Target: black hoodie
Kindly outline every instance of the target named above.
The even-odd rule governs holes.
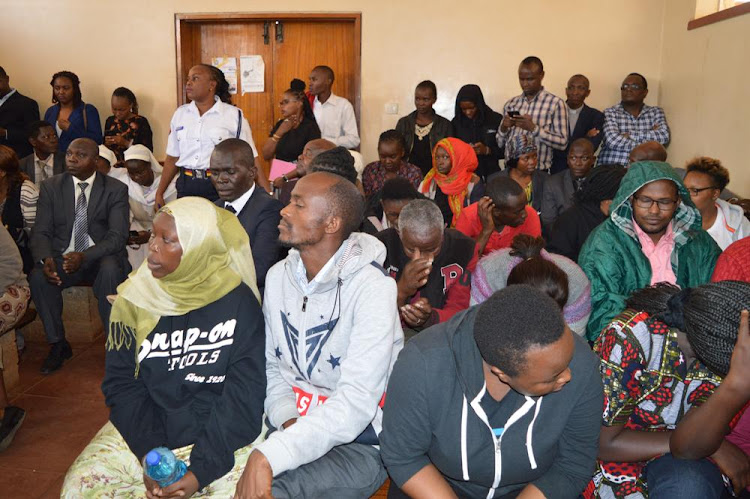
[[[234,464],[234,452],[254,441],[261,431],[266,382],[265,365],[265,336],[264,319],[259,303],[248,286],[242,283],[226,295],[204,307],[176,317],[163,316],[138,350],[141,358],[139,374],[135,377],[135,346],[107,351],[105,376],[102,386],[106,403],[111,408],[110,419],[139,460],[153,447],[164,446],[174,449],[192,444],[189,470],[193,472],[202,488],[229,472]]]
[[[400,487],[430,462],[436,467],[458,495],[469,497],[497,497],[520,491],[531,482],[549,498],[576,498],[582,492],[594,473],[598,446],[603,396],[598,360],[584,340],[575,334],[575,351],[570,366],[572,378],[560,391],[540,397],[528,397],[511,390],[499,403],[507,406],[503,412],[510,414],[501,437],[495,437],[480,402],[486,393],[481,356],[473,336],[473,326],[478,307],[474,307],[414,337],[400,353],[389,382],[380,441],[382,458],[392,479]]]

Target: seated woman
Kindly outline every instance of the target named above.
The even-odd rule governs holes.
[[[380,135],[378,143],[378,151],[379,161],[373,162],[366,166],[362,175],[362,181],[365,195],[368,200],[377,192],[381,190],[388,179],[399,177],[405,178],[411,182],[416,190],[423,178],[420,168],[403,160],[404,156],[406,145],[402,134],[395,130],[387,130]]]
[[[414,199],[424,198],[407,179],[402,177],[395,177],[385,181],[384,186],[369,199],[362,231],[374,235],[381,231],[392,227],[398,230],[398,218],[404,206]]]
[[[125,168],[113,168],[109,174],[127,185],[128,190],[130,213],[130,232],[127,249],[129,261],[133,269],[139,268],[148,255],[148,244],[151,234],[155,212],[155,194],[161,179],[162,168],[149,149],[142,145],[133,145],[124,152],[124,162]],[[165,202],[169,203],[177,198],[175,186],[175,178],[164,193]]]
[[[564,289],[565,294],[549,294],[561,307],[566,323],[574,333],[585,336],[586,326],[591,312],[590,283],[582,269],[569,259],[563,256],[549,253],[543,249],[545,243],[543,238],[523,234],[515,236],[510,248],[500,249],[480,259],[471,277],[471,306],[486,301],[494,292],[513,284],[528,284],[549,293]]]
[[[433,168],[428,171],[418,189],[423,194],[428,198],[434,200],[443,214],[445,222],[448,227],[454,227],[462,208],[481,199],[484,193],[484,185],[478,175],[474,174],[478,164],[476,154],[470,145],[458,139],[450,137],[439,141],[433,151]]]
[[[591,172],[583,181],[580,189],[574,196],[573,206],[562,212],[554,223],[550,232],[547,248],[548,252],[562,255],[577,262],[580,251],[590,233],[608,217],[610,205],[619,188],[621,181],[627,170],[619,165],[602,165],[594,168]]]
[[[0,224],[0,336],[12,329],[24,315],[30,299],[30,290],[29,285],[22,269],[22,259],[13,239],[5,228]],[[18,407],[10,405],[3,380],[3,362],[2,355],[0,355],[0,453],[9,446],[25,417],[25,411]],[[6,145],[1,148],[9,149]]]
[[[416,110],[410,114],[399,119],[395,129],[401,133],[405,140],[408,162],[419,167],[423,175],[427,174],[433,166],[432,157],[432,152],[440,140],[453,135],[452,122],[434,112],[433,106],[437,99],[437,90],[435,84],[431,81],[425,79],[416,86],[414,99]]]
[[[263,157],[267,162],[274,158],[288,162],[295,162],[302,153],[305,146],[309,141],[321,138],[321,133],[308,100],[305,96],[305,83],[298,79],[293,79],[290,88],[285,91],[279,104],[282,118],[275,124],[270,133],[270,139],[265,142],[262,148]]]
[[[61,497],[143,497],[145,490],[157,497],[190,497],[201,489],[200,497],[231,497],[252,448],[251,443],[260,435],[266,386],[264,324],[248,238],[237,217],[202,198],[186,197],[169,203],[156,215],[147,260],[119,288],[113,304],[107,343],[106,368],[102,388],[111,418],[68,470]],[[174,449],[177,457],[189,462],[187,475],[163,490],[144,476],[140,461],[152,449],[160,445]]]
[[[23,261],[23,270],[27,275],[33,269],[34,264],[29,243],[29,237],[36,220],[36,208],[39,195],[39,191],[35,184],[24,174],[20,170],[19,161],[14,151],[9,147],[0,145],[0,220],[15,241]]]
[[[112,168],[114,168],[117,163],[117,159],[114,152],[103,144],[98,146],[99,151],[99,155],[96,160],[96,165],[97,171],[103,175],[109,175]]]
[[[111,99],[112,115],[106,119],[104,130],[104,145],[114,152],[118,162],[123,160],[124,151],[131,146],[141,144],[153,152],[153,140],[151,127],[147,119],[139,114],[139,107],[136,97],[132,91],[124,87],[119,87],[114,90]]]
[[[90,138],[98,144],[102,144],[102,130],[98,110],[91,104],[84,103],[80,87],[80,81],[77,75],[68,71],[61,71],[54,74],[50,83],[53,89],[52,98],[53,105],[46,110],[44,119],[54,127],[59,138],[58,145],[58,150],[65,153],[71,142],[78,138]]]
[[[496,175],[508,176],[517,182],[526,192],[528,204],[541,214],[545,181],[549,177],[548,173],[537,169],[538,157],[538,149],[536,143],[526,135],[516,135],[506,146],[508,152],[504,170],[493,175],[490,178]]]
[[[597,360],[584,339],[572,333],[566,325],[558,304],[543,291],[527,285],[512,285],[497,292],[480,305],[456,314],[450,321],[428,328],[408,342],[395,363],[387,389],[381,438],[381,456],[392,480],[389,497],[435,498],[478,497],[512,498],[519,497],[570,499],[579,497],[589,480],[595,464],[603,398]]]
[[[500,172],[499,161],[504,155],[504,150],[497,145],[496,135],[502,121],[503,116],[493,110],[486,104],[480,87],[473,84],[467,84],[460,89],[456,98],[454,117],[452,121],[454,136],[470,144],[477,155],[479,163],[477,173],[485,182],[492,173]]]
[[[733,242],[750,235],[750,221],[746,218],[742,207],[719,198],[720,194],[729,183],[729,171],[722,166],[719,160],[707,157],[699,157],[690,161],[686,166],[687,173],[682,181],[689,192],[691,199],[701,213],[703,229],[707,231],[721,248],[723,250]]]
[[[601,358],[601,372],[605,389],[605,403],[599,447],[598,471],[584,495],[588,497],[667,498],[720,498],[725,494],[722,472],[731,479],[736,491],[748,486],[750,463],[742,451],[722,437],[729,431],[729,422],[750,399],[750,332],[747,328],[747,313],[741,311],[750,309],[750,284],[726,280],[682,291],[674,285],[662,283],[636,291],[626,302],[627,308],[606,327],[593,346]],[[744,327],[739,327],[742,313]]]

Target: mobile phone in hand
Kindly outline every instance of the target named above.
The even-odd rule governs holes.
[[[515,110],[510,110],[506,113],[512,118],[515,118],[519,116],[521,116],[520,115],[519,111]]]

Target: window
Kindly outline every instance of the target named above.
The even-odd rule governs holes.
[[[696,0],[696,7],[695,18],[688,23],[688,30],[690,30],[711,24],[745,14],[750,13],[750,0]]]

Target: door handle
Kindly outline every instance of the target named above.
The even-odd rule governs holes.
[[[264,44],[266,45],[270,45],[269,26],[270,25],[269,21],[265,21],[264,23],[263,30],[263,34]]]
[[[276,38],[276,42],[283,43],[284,39],[284,29],[283,22],[279,21],[275,21]]]

